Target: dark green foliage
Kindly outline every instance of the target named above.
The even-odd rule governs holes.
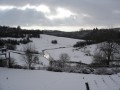
[[[21,39],[19,42],[22,44],[26,44],[32,41],[28,38],[26,39]]]
[[[112,40],[120,44],[120,35],[119,28],[105,29],[99,29],[95,28],[92,30],[84,30],[72,32],[68,32],[56,31],[43,31],[44,34],[52,35],[61,37],[65,37],[79,39],[84,39],[86,41],[87,45],[92,44],[98,43],[106,41]]]
[[[84,37],[84,38],[87,42],[91,41],[95,43],[98,43],[106,41],[113,41],[117,42],[118,41],[119,42],[120,41],[120,37],[119,36],[120,32],[116,30],[112,29],[102,29],[100,30],[93,30]]]
[[[81,39],[87,34],[91,31],[89,30],[77,31],[73,32],[69,32],[57,31],[56,30],[54,31],[50,30],[52,31],[49,30],[47,31],[43,31],[44,34],[52,35],[62,37],[66,37],[70,38]]]
[[[0,47],[3,47],[5,43],[4,43],[2,39],[0,39]]]
[[[14,65],[13,64],[12,68],[20,69],[24,69],[24,67],[20,65],[16,65],[18,64]]]
[[[26,44],[32,41],[28,38],[26,39],[17,40],[7,39],[9,40],[0,39],[0,46],[5,46],[5,44],[7,48],[12,50],[16,49],[15,48],[14,49],[15,45],[24,44]],[[12,45],[13,45],[13,46],[12,47]]]
[[[50,71],[59,72],[63,72],[62,69],[63,68],[59,68],[50,67],[49,66],[47,70]]]
[[[43,32],[39,30],[31,30],[21,29],[19,25],[17,28],[16,28],[5,26],[0,26],[0,38],[5,37],[19,38],[23,38],[21,40],[17,40],[9,39],[8,40],[0,39],[0,46],[4,46],[7,45],[8,46],[9,45],[8,49],[9,48],[13,50],[14,48],[13,49],[12,45],[16,46],[14,45],[25,44],[26,44],[32,41],[29,39],[33,37],[36,38],[40,38],[40,34]]]
[[[15,40],[7,39],[9,40],[0,39],[0,46],[3,46],[7,44],[15,45],[19,45],[19,41]]]
[[[89,41],[83,41],[75,42],[77,43],[72,46],[76,48],[77,47],[81,47],[81,48],[87,45],[90,45],[96,43],[94,42],[91,40],[92,41],[87,42]]]
[[[85,43],[87,42],[84,42],[78,41],[80,42],[76,42],[76,44],[72,47],[83,47],[88,44]]]
[[[57,40],[52,40],[51,43],[53,44],[57,44]]]
[[[10,58],[9,67],[9,68],[13,68],[15,67],[13,66],[18,64],[16,63],[14,58]]]
[[[6,48],[10,50],[15,50],[16,49],[16,45],[8,44],[6,44]]]
[[[2,60],[4,59],[0,58],[0,67],[6,67],[7,65],[7,60]]]
[[[40,38],[40,34],[43,32],[39,30],[31,30],[21,29],[19,25],[17,28],[16,28],[5,26],[0,26],[0,37],[8,37],[19,38],[23,38],[27,36],[27,35],[32,38],[32,37],[36,38]]]

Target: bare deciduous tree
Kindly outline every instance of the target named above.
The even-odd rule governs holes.
[[[59,58],[61,59],[59,61],[61,65],[60,65],[63,69],[65,66],[67,61],[71,60],[70,59],[69,55],[66,53],[62,53]]]
[[[98,47],[99,51],[100,52],[94,55],[94,60],[97,62],[102,62],[102,60],[106,60],[106,65],[110,66],[108,65],[110,65],[110,60],[113,60],[115,58],[115,54],[119,53],[119,48],[118,50],[119,46],[117,43],[116,43],[112,41],[109,41],[101,43]]]
[[[104,61],[105,59],[104,54],[103,56],[100,52],[96,52],[93,57],[93,61],[92,64],[99,65],[104,65]]]
[[[36,56],[37,51],[35,49],[32,45],[28,45],[24,47],[24,49],[25,55],[22,55],[23,60],[27,65],[29,70],[30,69],[36,64],[39,63],[39,59],[37,55]]]

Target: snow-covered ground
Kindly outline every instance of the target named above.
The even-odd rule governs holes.
[[[31,43],[36,49],[37,50],[41,53],[43,49],[44,50],[45,50],[46,57],[47,55],[49,58],[49,55],[56,60],[60,60],[59,59],[60,54],[65,53],[66,53],[70,56],[70,60],[73,61],[80,61],[84,63],[89,64],[92,62],[93,57],[92,54],[93,56],[96,46],[97,45],[90,45],[78,50],[75,50],[75,48],[73,48],[73,46],[76,42],[81,41],[82,41],[84,40],[74,39],[62,37],[59,37],[48,35],[41,34],[41,38],[32,38],[33,43],[32,41]],[[21,64],[25,63],[23,62],[22,61],[21,55],[15,53],[11,53],[11,55],[14,59],[15,57],[16,62],[21,65]],[[39,56],[41,61],[42,61],[44,65],[48,65],[49,64],[46,58],[44,58],[40,56]],[[23,50],[23,46],[24,47],[26,46],[22,44],[17,46],[17,50]],[[52,44],[51,41],[53,40],[57,40],[57,44]],[[92,55],[90,56],[88,56],[85,54],[89,53]],[[14,38],[8,38],[10,39],[16,39]],[[7,39],[7,38],[3,38],[6,39]]]
[[[115,75],[102,75],[84,74],[74,73],[56,72],[52,72],[40,70],[26,70],[2,68],[0,66],[0,90],[87,90],[86,88],[86,84],[84,83],[88,83],[89,85],[90,90],[120,90],[120,73]],[[31,44],[36,48],[34,49],[38,50],[41,54],[44,49],[44,52],[45,56],[49,57],[50,56],[56,60],[60,60],[59,59],[60,54],[65,53],[66,53],[70,56],[70,60],[73,61],[80,61],[84,63],[90,64],[92,62],[93,56],[96,50],[97,45],[96,44],[92,45],[89,45],[83,48],[77,50],[76,48],[73,48],[73,45],[77,42],[82,40],[67,38],[63,37],[59,37],[41,34],[41,38],[32,38],[33,43],[32,41]],[[20,66],[25,64],[22,59],[21,55],[16,53],[11,52],[10,54]],[[39,55],[39,58],[42,63],[43,61],[43,66],[47,66],[49,65],[49,61],[45,58],[43,56]],[[17,46],[17,50],[21,51],[26,46],[22,44]],[[58,43],[56,44],[52,44],[51,41],[53,40],[57,40]],[[10,39],[16,39],[14,38],[9,38]],[[8,38],[4,38],[4,39],[8,39]]]
[[[112,75],[101,75],[85,74],[67,73],[61,72],[63,73],[53,72],[46,71],[40,70],[24,70],[16,69],[0,68],[0,90],[87,90],[86,87],[85,83],[88,82],[90,90],[120,90],[120,74]]]

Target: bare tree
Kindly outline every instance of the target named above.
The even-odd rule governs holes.
[[[29,70],[30,69],[36,64],[39,63],[39,59],[37,55],[35,54],[38,53],[32,45],[28,45],[24,47],[24,49],[25,55],[22,55],[23,60],[27,65]]]
[[[96,52],[93,57],[93,61],[92,64],[99,65],[104,65],[105,63],[103,62],[107,59],[103,56],[105,55],[103,55],[99,52]]]
[[[119,48],[118,50],[119,46],[116,42],[111,41],[107,41],[102,43],[98,46],[99,51],[100,52],[94,55],[94,60],[97,62],[104,62],[101,60],[105,60],[107,61],[103,61],[107,63],[105,64],[109,66],[110,64],[110,60],[113,60],[115,58],[115,54],[119,53]]]
[[[59,62],[61,67],[64,68],[66,64],[66,62],[70,60],[70,58],[68,54],[66,53],[62,53],[59,58],[60,58]]]
[[[17,63],[16,61],[15,63],[15,59],[11,57],[10,60],[9,66],[12,68],[13,67],[18,64]]]
[[[49,57],[49,63],[50,67],[53,67],[54,61],[55,61],[53,57]]]

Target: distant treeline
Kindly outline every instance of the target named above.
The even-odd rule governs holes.
[[[31,42],[33,41],[27,38],[26,39],[24,38],[25,39],[15,40],[10,39],[4,40],[5,39],[0,39],[0,46],[3,46],[7,44],[16,45],[22,44],[26,44],[30,42]]]
[[[91,31],[89,30],[80,31],[70,32],[66,32],[54,30],[55,31],[50,30],[46,30],[42,32],[45,34],[52,35],[61,37],[65,37],[77,39],[81,39],[87,34]]]
[[[111,41],[111,40],[119,43],[120,41],[120,28],[105,29],[101,29],[95,28],[92,30],[84,30],[72,32],[68,32],[56,31],[43,31],[43,33],[50,35],[58,36],[61,37],[65,37],[77,39],[84,39],[87,43],[92,44],[93,43],[97,43],[107,41]]]
[[[14,46],[15,48],[15,45],[23,44],[27,44],[28,43],[33,41],[29,39],[32,38],[40,38],[40,34],[42,34],[42,31],[38,30],[31,30],[21,29],[20,26],[16,27],[17,28],[13,27],[5,26],[0,26],[0,47],[3,47],[7,46],[7,48],[11,49],[12,46],[12,49],[15,49]],[[10,38],[22,38],[19,40],[14,40]],[[7,37],[10,39],[4,39],[2,38],[6,38]]]
[[[111,40],[119,43],[120,41],[120,28],[103,29],[101,29],[95,28],[91,30],[83,30],[71,32],[66,32],[54,30],[55,31],[49,30],[41,30],[43,31],[37,30],[31,30],[21,29],[20,26],[16,27],[2,26],[0,26],[0,38],[3,37],[7,37],[22,38],[32,38],[32,37],[36,38],[40,38],[40,34],[43,34],[41,33],[45,34],[57,36],[61,37],[65,37],[77,39],[82,39],[86,40],[86,41],[88,44],[97,43],[105,41],[107,41]]]
[[[88,42],[92,40],[92,41],[96,43],[96,42],[100,43],[98,42],[110,41],[119,42],[120,40],[120,29],[96,29],[98,28],[91,30],[86,36],[85,35],[83,39],[88,41]]]
[[[0,37],[7,37],[20,38],[29,37],[30,38],[34,37],[35,38],[40,38],[40,34],[43,32],[39,30],[31,30],[21,29],[19,25],[17,28],[13,27],[5,26],[0,26]]]

